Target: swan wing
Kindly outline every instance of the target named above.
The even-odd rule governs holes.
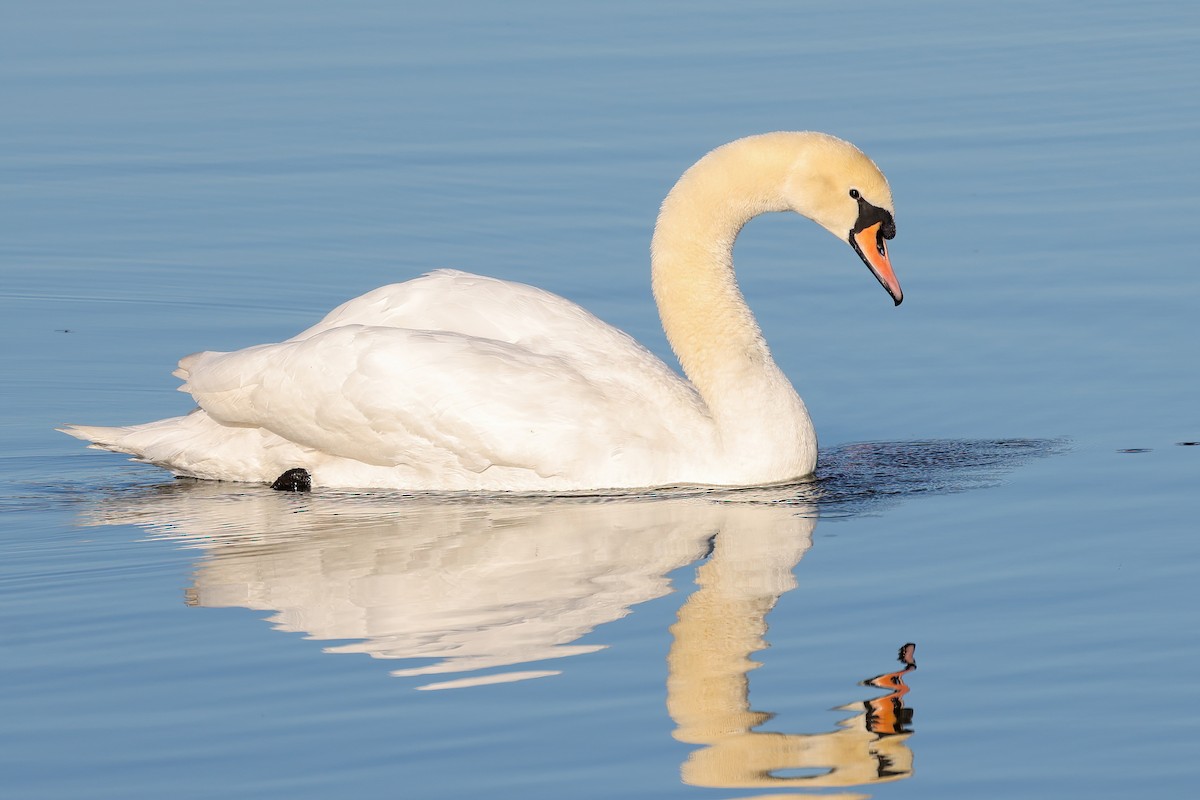
[[[533,485],[647,485],[703,440],[710,423],[693,389],[635,342],[597,359],[594,340],[572,354],[563,342],[557,352],[543,353],[524,345],[457,332],[343,323],[296,339],[230,353],[199,353],[182,360],[178,374],[187,379],[181,390],[189,392],[210,418],[225,426],[256,427],[326,455],[411,473],[413,488],[475,488],[488,483],[480,478],[490,470],[529,473]]]

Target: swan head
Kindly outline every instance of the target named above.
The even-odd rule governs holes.
[[[795,211],[810,218],[842,240],[847,241],[898,306],[902,302],[903,294],[890,262],[886,242],[895,236],[893,201],[887,180],[875,164],[854,145],[827,134],[801,133],[799,154],[788,172],[783,189],[785,202]]]

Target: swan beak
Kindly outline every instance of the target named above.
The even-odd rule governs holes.
[[[852,246],[894,301],[897,306],[903,301],[903,293],[892,268],[881,229],[883,223],[879,222],[851,233],[849,239]]]

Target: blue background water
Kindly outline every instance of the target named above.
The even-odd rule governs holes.
[[[0,792],[13,797],[287,796],[722,797],[804,792],[808,786],[710,788],[681,781],[705,745],[678,740],[679,653],[692,639],[686,616],[714,595],[706,580],[732,563],[716,614],[749,637],[770,607],[762,667],[750,673],[750,707],[776,715],[758,729],[792,735],[829,733],[854,712],[829,710],[882,694],[857,682],[894,669],[897,646],[916,641],[919,670],[906,676],[913,734],[850,747],[850,762],[884,748],[913,762],[898,779],[844,790],[881,797],[1187,795],[1197,735],[1188,712],[1200,698],[1188,669],[1200,660],[1195,507],[1200,466],[1197,408],[1200,277],[1191,252],[1200,135],[1200,8],[1191,2],[958,4],[656,3],[150,3],[11,3],[0,27],[0,336],[0,505]],[[845,246],[807,222],[779,215],[749,224],[737,246],[738,275],[782,366],[805,397],[827,451],[822,494],[804,486],[741,519],[723,503],[432,506],[399,498],[282,498],[248,488],[189,486],[52,432],[62,422],[121,424],[183,413],[190,405],[168,373],[181,354],[284,339],[359,292],[443,265],[534,283],[574,299],[668,356],[648,292],[647,249],[657,203],[681,171],[710,147],[752,132],[813,128],[848,137],[875,158],[893,183],[899,233],[891,252],[907,298],[897,310]],[[498,661],[440,677],[389,674],[470,650]],[[516,671],[561,673],[517,682],[429,692],[417,687]],[[734,544],[777,536],[782,543],[743,563]],[[558,556],[525,558],[530,541]]]

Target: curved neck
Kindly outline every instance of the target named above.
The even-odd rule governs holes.
[[[791,210],[784,196],[785,182],[797,159],[794,147],[771,147],[769,135],[736,142],[709,153],[683,175],[662,204],[652,243],[652,286],[666,335],[682,367],[712,413],[727,450],[743,451],[752,459],[754,450],[767,445],[774,452],[788,436],[805,442],[798,449],[812,452],[792,457],[811,461],[797,475],[809,473],[815,464],[815,435],[803,403],[774,361],[760,329],[737,284],[732,259],[734,240],[747,221],[762,213]]]

